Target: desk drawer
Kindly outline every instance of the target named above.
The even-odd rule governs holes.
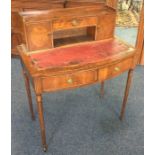
[[[107,67],[99,70],[99,80],[106,80],[106,79],[114,77],[126,71],[131,68],[132,68],[133,64],[133,58],[129,58],[129,59],[124,60],[120,62]]]
[[[87,71],[79,72],[72,74],[61,75],[49,77],[42,78],[42,81],[43,89],[45,92],[49,91],[62,89],[75,87],[83,85],[92,83],[96,81],[97,79],[97,71],[94,71],[90,70],[92,71]]]
[[[52,26],[52,27],[54,31],[57,30],[67,29],[74,28],[89,26],[92,26],[97,24],[97,18],[95,17],[86,17],[84,18],[76,18],[68,19],[54,20]]]

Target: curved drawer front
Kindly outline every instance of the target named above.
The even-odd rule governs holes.
[[[77,28],[79,27],[92,26],[97,24],[97,18],[95,17],[87,17],[83,18],[77,17],[78,18],[74,17],[76,18],[65,19],[53,20],[53,24],[52,25],[53,31],[65,29]]]
[[[46,77],[42,78],[42,81],[43,91],[47,92],[48,91],[63,89],[68,88],[76,87],[88,84],[93,83],[97,80],[97,72],[92,70],[88,70],[90,71],[83,71],[72,74],[60,75],[56,76]]]
[[[112,65],[99,70],[99,77],[98,77],[100,81],[105,80],[109,78],[112,78],[126,71],[131,68],[132,68],[133,64],[133,58],[129,58],[123,61]]]

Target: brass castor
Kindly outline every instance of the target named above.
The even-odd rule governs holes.
[[[43,147],[43,151],[46,152],[47,152],[47,145]]]

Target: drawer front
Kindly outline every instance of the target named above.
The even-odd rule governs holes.
[[[92,26],[97,24],[97,18],[95,17],[87,17],[85,18],[73,18],[69,19],[55,20],[53,22],[52,27],[54,31],[59,30],[66,29],[75,28],[88,26]]]
[[[111,69],[111,73],[112,77],[116,76],[130,69],[131,67],[132,69],[133,59],[131,58],[126,60],[125,60],[112,66]]]
[[[131,68],[132,68],[133,64],[133,58],[129,58],[129,59],[124,60],[120,62],[107,67],[99,70],[99,77],[98,77],[100,81],[105,80],[109,78],[112,78],[126,71]]]
[[[70,74],[62,75],[55,76],[42,78],[42,83],[43,89],[45,92],[49,91],[62,89],[76,87],[92,83],[96,81],[97,79],[97,71],[85,71],[83,72],[78,72],[74,74]]]

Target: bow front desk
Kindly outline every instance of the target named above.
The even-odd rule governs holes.
[[[46,151],[47,149],[44,119],[43,113],[43,108],[42,93],[68,89],[73,89],[87,85],[93,84],[97,82],[101,82],[101,93],[103,93],[103,89],[104,81],[115,77],[128,70],[128,77],[121,111],[120,118],[121,120],[123,118],[127,101],[133,70],[135,67],[136,53],[134,48],[126,43],[113,36],[115,19],[115,11],[108,7],[101,7],[97,8],[89,7],[84,9],[80,8],[67,10],[72,13],[72,15],[59,9],[57,12],[48,12],[48,11],[36,13],[35,15],[32,13],[25,14],[20,14],[23,36],[25,43],[19,46],[18,46],[26,87],[32,119],[34,118],[30,88],[30,80],[35,92],[39,117],[43,149]],[[87,27],[86,32],[86,38],[81,41],[85,42],[66,44],[65,38],[56,38],[54,41],[54,32],[57,30],[67,30],[70,28],[80,28],[83,27]],[[90,37],[87,36],[89,34],[94,40],[85,39]],[[76,40],[73,35],[71,41]],[[61,42],[64,46],[60,46]],[[60,44],[56,44],[57,41]]]

